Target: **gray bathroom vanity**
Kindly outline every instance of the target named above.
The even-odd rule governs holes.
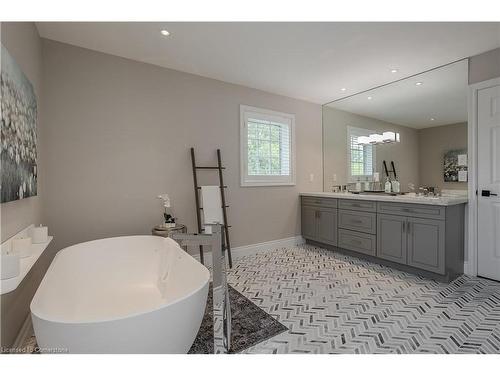
[[[361,195],[346,193],[301,193],[302,235],[307,241],[329,248],[344,250],[360,256],[425,276],[448,280],[463,272],[464,252],[464,220],[466,197],[418,197],[375,195]]]

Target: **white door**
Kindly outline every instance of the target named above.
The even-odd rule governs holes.
[[[500,280],[500,85],[479,90],[477,98],[478,130],[478,236],[478,275],[493,279]]]

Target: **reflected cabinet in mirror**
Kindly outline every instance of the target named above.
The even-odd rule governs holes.
[[[323,106],[323,145],[324,191],[363,191],[422,194],[438,194],[443,190],[467,190],[467,102],[468,64],[465,59],[445,66],[364,92],[348,96]]]

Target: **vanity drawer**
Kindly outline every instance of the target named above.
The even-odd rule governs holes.
[[[361,233],[343,229],[339,229],[338,234],[338,247],[374,256],[376,255],[376,236],[371,234]]]
[[[351,199],[340,199],[339,202],[339,208],[343,209],[360,211],[371,212],[376,212],[376,202],[372,201],[355,200]]]
[[[302,196],[302,205],[315,206],[334,208],[337,208],[337,199],[335,198],[313,197]]]
[[[417,217],[435,219],[445,219],[445,214],[446,208],[442,206],[425,205],[417,204],[409,204],[386,202],[378,202],[378,206],[377,209],[378,213],[397,215],[401,215],[413,217]]]
[[[346,210],[341,209],[339,212],[338,226],[341,228],[353,230],[372,234],[376,234],[376,213],[369,212],[365,212]]]

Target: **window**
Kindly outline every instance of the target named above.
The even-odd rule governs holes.
[[[295,185],[294,146],[294,127],[295,119],[293,115],[241,105],[240,110],[240,117],[241,121],[240,128],[241,142],[240,146],[241,160],[241,186]]]
[[[375,145],[364,145],[357,142],[358,137],[363,136],[368,136],[374,131],[349,126],[347,127],[348,133],[347,143],[348,155],[348,174],[349,182],[355,182],[359,180],[364,180],[369,177],[372,177],[374,170],[376,161],[375,160]]]

